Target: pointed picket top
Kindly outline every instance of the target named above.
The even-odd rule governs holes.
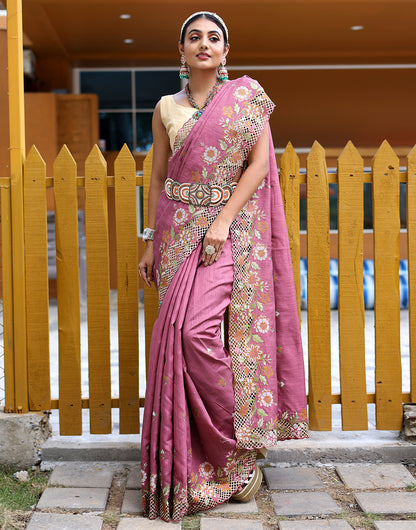
[[[329,185],[328,184],[328,175],[324,148],[318,143],[320,142],[315,141],[312,147],[310,152],[307,157],[306,163],[307,175],[307,182],[310,182],[312,178],[315,180],[320,177],[320,179],[325,186]],[[307,193],[308,196],[308,190]]]
[[[373,170],[377,170],[376,169],[384,171],[388,169],[399,171],[399,159],[387,140],[384,140],[378,149],[374,156],[372,160],[372,166]]]
[[[416,144],[410,151],[407,156],[408,166],[412,165],[412,166],[416,165]]]
[[[131,170],[132,166],[134,166],[134,172],[135,170],[135,160],[133,156],[126,143],[125,142],[114,162],[114,170],[117,175],[121,171]]]
[[[298,173],[299,169],[299,158],[294,149],[290,141],[289,141],[286,147],[284,152],[281,157],[281,167],[282,171],[287,169],[291,172],[295,172]],[[296,177],[298,174],[293,175]]]
[[[94,144],[85,162],[85,172],[96,171],[102,172],[104,170],[106,173],[107,164],[105,159],[97,144]]]
[[[126,143],[124,143],[116,159],[120,157],[121,158],[127,158],[135,160],[131,152]]]
[[[325,159],[325,150],[318,141],[315,140],[309,153],[307,157],[307,161],[313,158],[319,158],[324,157]]]
[[[64,167],[66,170],[70,169],[73,171],[77,166],[76,162],[68,148],[66,144],[64,144],[58,154],[55,160],[54,165],[54,179],[56,180],[58,178],[58,174]]]
[[[285,150],[282,156],[282,157],[286,155],[287,156],[293,156],[293,154],[297,154],[295,152],[295,150],[291,142],[289,141],[286,146]]]
[[[35,145],[32,145],[25,161],[25,168],[27,164],[28,165],[32,166],[30,167],[36,166],[34,167],[40,168],[38,167],[46,168],[46,164],[38,150]]]
[[[348,142],[341,153],[338,158],[338,163],[346,164],[347,163],[359,164],[363,164],[363,159],[359,152],[352,142],[353,141],[348,141]]]

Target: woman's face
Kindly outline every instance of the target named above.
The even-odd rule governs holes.
[[[224,38],[221,29],[213,22],[205,18],[199,18],[191,23],[187,28],[184,40],[184,44],[179,43],[179,49],[180,53],[185,55],[186,62],[190,68],[202,69],[206,70],[218,68],[224,56],[227,55],[229,46],[224,46]]]

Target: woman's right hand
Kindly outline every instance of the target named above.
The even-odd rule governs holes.
[[[152,286],[151,285],[150,281],[153,281],[153,267],[155,259],[154,260],[153,242],[149,240],[146,244],[146,248],[140,261],[138,267],[140,276],[142,277],[148,287]]]

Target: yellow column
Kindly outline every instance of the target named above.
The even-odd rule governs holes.
[[[23,71],[22,0],[8,0],[7,5],[8,61],[9,96],[10,151],[11,189],[11,214],[12,236],[13,270],[13,313],[14,335],[14,369],[15,395],[14,412],[28,412],[28,404],[26,327],[25,286],[24,245],[23,204],[23,166],[25,154],[24,94]]]

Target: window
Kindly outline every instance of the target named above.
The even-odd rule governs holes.
[[[155,69],[135,69],[74,69],[75,88],[74,93],[94,93],[98,95],[99,101],[99,114],[100,138],[105,140],[105,149],[109,151],[119,151],[125,142],[132,151],[148,151],[152,143],[152,135],[151,126],[153,109],[161,96],[174,93],[180,90],[181,86],[177,68]]]

